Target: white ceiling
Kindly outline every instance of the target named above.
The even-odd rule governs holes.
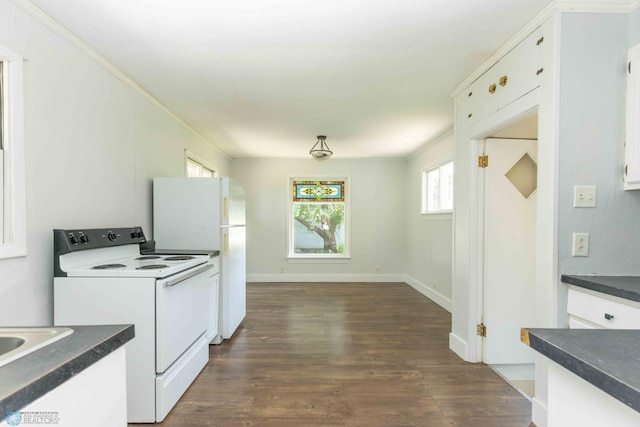
[[[453,105],[449,92],[552,0],[160,0],[30,0],[43,11],[123,71],[190,126],[232,158],[278,157],[295,158],[306,157],[318,134],[324,134],[336,158],[405,157],[452,127]]]

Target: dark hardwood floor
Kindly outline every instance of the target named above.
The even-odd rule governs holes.
[[[160,426],[301,426],[530,426],[531,403],[485,365],[464,362],[448,348],[451,315],[404,283],[249,283],[247,291],[247,317],[232,339],[218,346],[210,346],[210,362]]]

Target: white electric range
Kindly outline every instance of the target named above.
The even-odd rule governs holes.
[[[141,255],[140,246],[146,240],[141,227],[73,230],[54,230],[54,321],[55,325],[122,324],[135,324],[135,337],[127,346],[127,390],[128,422],[161,422],[205,365],[209,359],[207,329],[210,322],[209,318],[212,283],[217,272],[217,260],[207,255]]]

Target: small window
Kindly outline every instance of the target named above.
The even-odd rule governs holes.
[[[216,177],[217,173],[216,169],[207,165],[202,161],[196,158],[191,152],[185,151],[185,171],[187,177]]]
[[[22,256],[26,255],[26,225],[25,202],[24,155],[23,76],[23,60],[20,56],[0,45],[0,259]]]
[[[442,213],[449,213],[453,211],[453,179],[454,175],[453,166],[453,161],[449,160],[448,161],[423,169],[422,174],[422,207],[421,211],[423,214]]]
[[[345,178],[329,180],[325,179],[290,179],[291,192],[290,203],[289,241],[289,257],[310,258],[348,258],[348,216],[346,199],[348,191],[346,187],[347,182]]]

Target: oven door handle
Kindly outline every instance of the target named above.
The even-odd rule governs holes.
[[[170,287],[178,284],[190,278],[203,272],[213,268],[215,266],[208,264],[203,267],[197,269],[197,270],[193,271],[186,275],[170,280],[165,283],[165,287]]]

